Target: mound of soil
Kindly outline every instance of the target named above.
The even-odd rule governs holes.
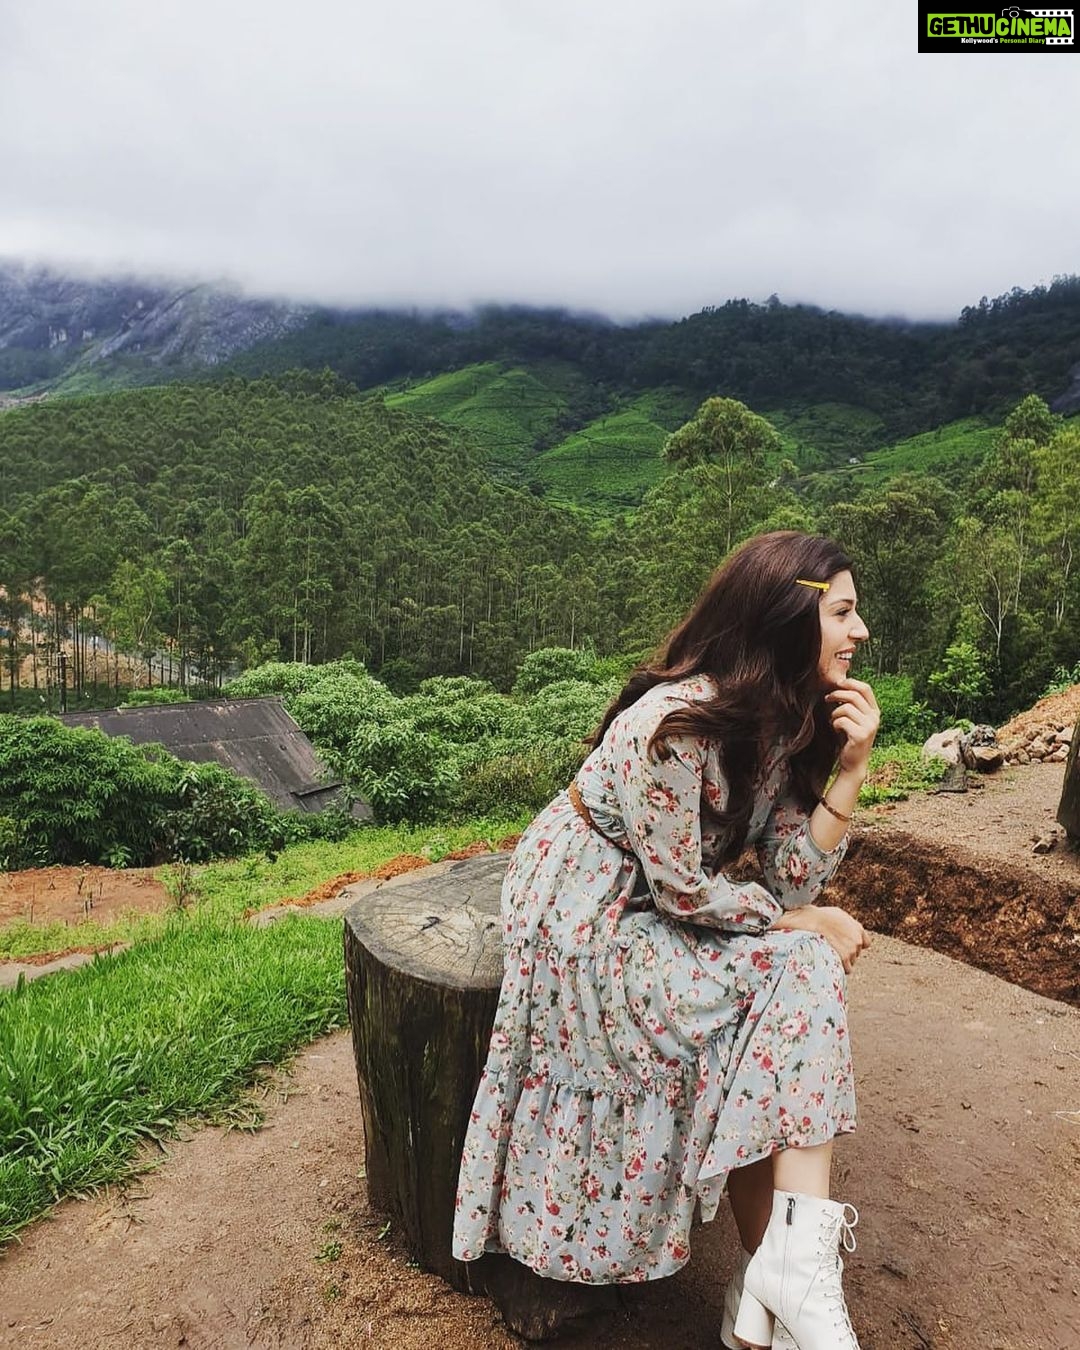
[[[997,737],[1007,759],[1026,763],[1031,758],[1044,759],[1053,754],[1057,760],[1064,760],[1067,742],[1063,745],[1060,738],[1071,733],[1080,718],[1080,685],[1074,685],[1065,690],[1042,699],[1031,709],[1019,714],[998,730]]]

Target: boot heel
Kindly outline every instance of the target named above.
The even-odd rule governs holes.
[[[770,1347],[773,1338],[774,1315],[751,1294],[744,1289],[734,1327],[735,1338],[743,1343],[757,1347]]]

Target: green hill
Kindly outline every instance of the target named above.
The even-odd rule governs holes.
[[[866,408],[838,402],[827,402],[801,407],[775,407],[763,413],[781,434],[791,458],[806,472],[846,464],[854,457],[860,457],[882,446],[886,438],[884,421],[879,415]]]
[[[468,432],[485,452],[490,468],[525,474],[534,455],[561,428],[589,414],[601,396],[581,372],[565,362],[551,361],[508,367],[496,362],[478,363],[428,379],[403,390],[385,395],[388,407],[435,418]]]
[[[865,469],[857,481],[879,483],[902,472],[911,472],[934,475],[955,483],[967,478],[981,462],[1000,430],[978,417],[958,420],[873,452],[866,456]]]
[[[808,474],[803,481],[807,494],[817,498],[826,487],[828,497],[835,500],[852,498],[865,488],[879,485],[902,472],[936,476],[954,488],[962,489],[984,458],[1001,429],[978,418],[965,418],[866,453],[858,464],[839,465],[832,469]]]
[[[646,392],[626,406],[595,419],[558,444],[541,453],[534,466],[534,475],[553,499],[566,500],[607,510],[620,510],[638,504],[646,491],[662,476],[661,450],[668,435],[693,415],[698,401],[681,391],[654,390]]]

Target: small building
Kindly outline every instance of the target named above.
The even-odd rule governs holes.
[[[336,803],[342,795],[343,783],[329,780],[312,744],[276,697],[197,701],[66,714],[59,719],[67,726],[97,729],[107,735],[128,737],[135,744],[160,744],[179,759],[197,763],[216,762],[258,786],[278,808],[318,812]],[[371,809],[360,801],[352,807],[352,816],[357,820],[371,819]]]

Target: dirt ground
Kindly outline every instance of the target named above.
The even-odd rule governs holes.
[[[1080,1013],[932,952],[878,937],[851,977],[851,1018],[860,1093],[860,1129],[837,1146],[836,1193],[859,1208],[858,1249],[847,1261],[846,1289],[863,1350],[1075,1350],[1080,1331]],[[0,1259],[0,1347],[36,1350],[195,1349],[382,1350],[505,1350],[514,1345],[487,1300],[460,1295],[417,1269],[365,1199],[361,1128],[350,1042],[343,1031],[310,1046],[267,1101],[267,1126],[253,1135],[208,1128],[173,1146],[157,1170],[106,1196],[64,1204]],[[624,1291],[622,1310],[562,1344],[574,1350],[716,1350],[722,1291],[736,1243],[724,1210],[717,1222],[696,1231],[690,1265],[674,1279]]]
[[[926,841],[975,854],[985,861],[995,860],[1030,868],[1035,874],[1080,887],[1080,853],[1072,848],[1055,818],[1063,787],[1065,765],[1034,763],[1028,765],[1008,764],[993,774],[967,774],[968,790],[963,793],[918,793],[903,801],[861,809],[857,821],[860,828],[908,831]],[[1032,852],[1035,842],[1049,837],[1056,841],[1049,852],[1038,854]]]
[[[1080,1336],[1080,1011],[928,949],[879,935],[851,976],[850,1005],[859,1094],[859,1131],[838,1144],[835,1193],[859,1208],[858,1249],[848,1260],[844,1286],[864,1350],[1076,1350]],[[463,1296],[413,1267],[393,1231],[367,1206],[355,1075],[348,1033],[338,1033],[309,1047],[266,1099],[267,1125],[252,1135],[206,1128],[173,1145],[155,1170],[104,1196],[65,1203],[0,1258],[0,1349],[156,1350],[182,1345],[197,1350],[352,1350],[428,1350],[505,1350],[516,1345],[486,1299]],[[923,839],[927,847],[1025,872],[1033,889],[1080,895],[1080,860],[1061,843],[1045,856],[1030,853],[1034,836],[1048,833],[1060,793],[1062,765],[1013,767],[965,794],[926,797],[862,815],[859,835]],[[689,1267],[671,1280],[624,1290],[621,1310],[562,1343],[569,1350],[716,1350],[723,1287],[736,1249],[732,1225],[723,1210],[717,1222],[696,1231]]]
[[[129,910],[148,912],[165,908],[169,902],[169,894],[150,868],[112,869],[95,866],[55,866],[0,874],[0,925],[16,918],[35,923],[63,922],[74,926],[86,918],[107,921]]]

